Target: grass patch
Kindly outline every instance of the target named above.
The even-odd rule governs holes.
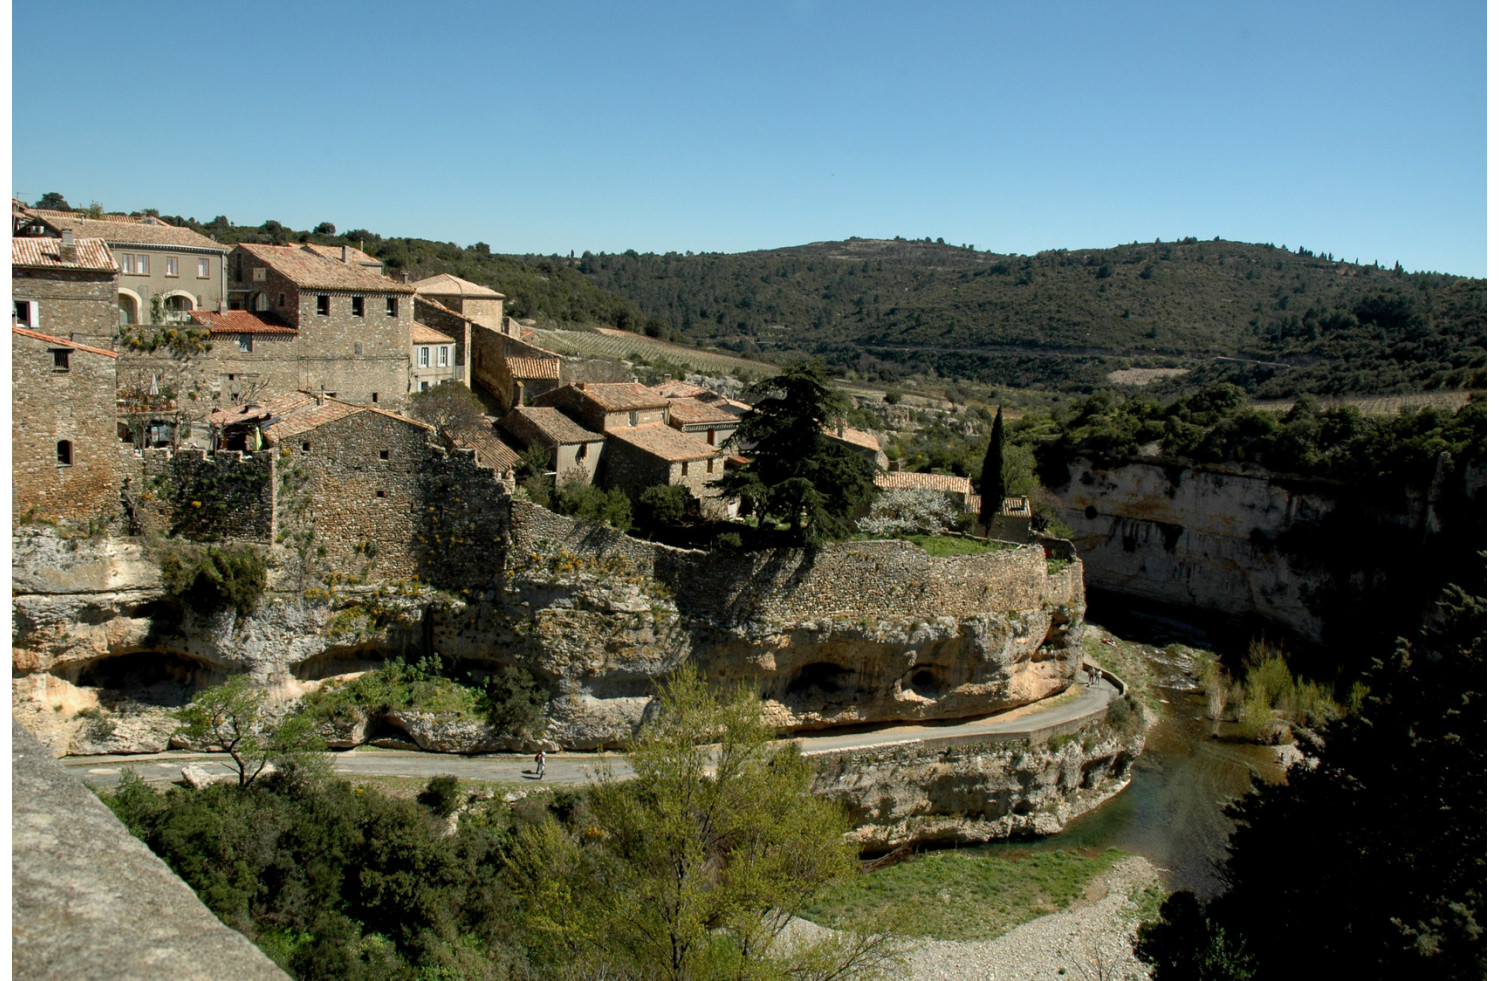
[[[1003,547],[1000,543],[957,536],[938,536],[914,535],[906,537],[933,557],[948,557],[981,554],[995,551]]]
[[[978,855],[957,851],[928,852],[906,862],[870,873],[829,889],[806,915],[809,920],[831,928],[841,928],[882,907],[905,911],[896,929],[904,935],[959,941],[991,939],[1037,917],[1066,908],[1082,896],[1086,884],[1128,855],[1113,848],[1096,856],[1064,851],[1030,853],[1014,857]]]

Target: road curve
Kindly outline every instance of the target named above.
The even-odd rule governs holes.
[[[1049,730],[1070,726],[1103,711],[1122,691],[1107,678],[1092,687],[1076,683],[1068,691],[1014,711],[960,721],[928,722],[800,734],[797,738],[806,756],[913,743],[951,745],[1024,738]],[[464,780],[513,783],[576,784],[598,779],[604,772],[623,779],[634,775],[626,758],[620,753],[561,753],[549,755],[545,779],[538,781],[531,756],[520,754],[497,754],[470,756],[365,747],[331,753],[335,775],[353,778],[385,776],[420,778],[451,774]],[[224,755],[175,751],[158,754],[66,757],[58,761],[91,787],[109,787],[117,783],[124,771],[132,770],[151,783],[179,782],[182,768],[192,763],[212,773],[232,773]]]

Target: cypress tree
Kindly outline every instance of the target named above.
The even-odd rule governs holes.
[[[986,529],[995,515],[1000,509],[1005,496],[1004,457],[1003,451],[1005,439],[1002,408],[998,404],[987,450],[983,461],[979,484],[980,504],[979,524]]]

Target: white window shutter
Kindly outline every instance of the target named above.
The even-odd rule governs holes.
[[[41,330],[39,315],[39,302],[34,301],[28,301],[29,311],[29,325],[32,330]]]

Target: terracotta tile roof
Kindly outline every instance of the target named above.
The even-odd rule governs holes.
[[[502,440],[490,426],[470,425],[454,426],[446,430],[447,437],[456,446],[475,450],[477,462],[500,473],[514,468],[521,459],[519,454]]]
[[[455,343],[455,339],[437,330],[422,324],[414,324],[412,330],[412,344],[430,344]]]
[[[72,262],[64,262],[60,255],[61,239],[47,237],[21,237],[12,239],[12,266],[28,267],[89,269],[112,272],[116,269],[115,262],[103,240],[98,238],[76,239],[76,256]]]
[[[551,445],[604,441],[604,436],[584,428],[555,408],[535,406],[520,406],[512,410],[502,422],[506,429],[528,442],[536,438]]]
[[[660,459],[670,462],[681,462],[719,457],[722,453],[717,448],[709,446],[704,442],[661,423],[656,423],[643,426],[612,428],[608,434],[611,438],[616,438]]]
[[[943,474],[904,472],[880,472],[875,475],[875,483],[877,487],[888,490],[899,489],[914,489],[931,490],[968,496],[974,495],[971,478]]]
[[[513,379],[521,380],[534,379],[556,379],[560,377],[560,363],[558,359],[540,358],[526,358],[506,357],[505,364]]]
[[[825,434],[844,443],[874,452],[881,452],[881,447],[878,439],[874,434],[845,426],[841,432],[830,428],[824,430]]]
[[[265,428],[263,432],[269,443],[279,442],[337,420],[361,413],[366,413],[387,417],[430,432],[434,431],[433,427],[414,419],[369,406],[355,405],[333,399],[326,399],[321,407],[314,404],[289,413]]]
[[[335,246],[307,243],[302,243],[301,248],[321,257],[334,261],[343,262],[343,254],[344,246]],[[377,269],[383,268],[384,264],[381,260],[368,254],[355,246],[348,246],[349,262]]]
[[[654,391],[669,399],[684,398],[700,398],[706,396],[717,398],[717,393],[712,392],[708,389],[676,379],[670,379],[652,387]]]
[[[307,393],[291,392],[262,401],[254,401],[213,411],[208,416],[209,424],[223,426],[257,422],[266,419],[277,419],[316,403],[316,399]]]
[[[738,424],[739,417],[718,406],[692,398],[675,398],[669,402],[669,417],[671,424],[679,428],[686,425]]]
[[[13,334],[17,334],[51,344],[60,344],[84,352],[101,355],[112,358],[119,357],[116,352],[84,345],[65,339],[59,338],[21,327],[12,326]]]
[[[659,408],[666,408],[670,401],[646,386],[633,382],[622,383],[581,383],[557,389],[538,397],[537,404],[542,404],[541,399],[545,398],[549,400],[546,404],[561,402],[567,403],[578,401],[592,405],[606,412]]]
[[[505,295],[489,287],[471,282],[450,274],[439,274],[417,281],[413,285],[419,294],[439,296],[458,296],[488,299],[503,299]]]
[[[458,319],[477,329],[492,329],[479,324],[470,318],[457,311],[417,294],[414,298],[414,315],[420,315],[424,308],[433,312],[442,314],[446,318]]]
[[[280,323],[251,311],[233,310],[220,313],[197,310],[188,313],[195,322],[208,327],[211,334],[265,334],[291,336],[296,336],[298,332],[295,328]]]
[[[145,220],[122,215],[110,215],[93,218],[75,213],[33,209],[28,212],[59,233],[65,229],[70,229],[80,238],[99,238],[112,245],[127,245],[190,248],[227,253],[231,246],[218,243],[190,229],[170,225],[158,220]]]
[[[296,246],[281,246],[241,243],[238,248],[275,270],[300,288],[333,290],[353,292],[400,293],[410,294],[414,292],[411,286],[397,282],[363,267],[325,258]]]

